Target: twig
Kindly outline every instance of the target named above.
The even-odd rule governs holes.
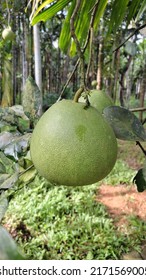
[[[114,52],[121,48],[130,38],[134,36],[134,34],[138,32],[139,30],[143,29],[146,25],[146,23],[137,28],[131,33],[133,34],[130,34],[124,42],[123,42],[115,49],[112,51]]]
[[[18,177],[20,177],[21,176],[33,167],[34,167],[33,163],[32,165],[28,167],[28,168],[21,172],[20,173]]]
[[[63,95],[64,95],[65,90],[67,87],[75,72],[78,66],[80,61],[79,58],[78,59],[75,65],[73,70],[69,76],[66,83],[65,84],[62,90],[58,99],[57,98],[57,102],[61,100]]]
[[[142,151],[145,156],[146,156],[146,151],[143,147],[139,141],[136,141],[136,145],[138,145]]]
[[[100,0],[98,0],[94,5],[90,11],[91,13],[92,11],[90,23],[90,27],[89,27],[87,36],[86,40],[82,49],[82,53],[83,55],[88,45],[90,38],[91,35],[92,37],[91,32],[91,30],[93,27],[95,17],[97,9],[98,9],[98,7]],[[71,74],[69,75],[68,79],[63,88],[57,101],[57,102],[60,101],[65,91],[65,90],[67,87],[75,72],[80,62],[80,58],[78,58],[78,59]],[[87,73],[86,76],[87,78]]]
[[[133,112],[146,111],[146,107],[142,107],[144,108],[137,108],[129,109],[129,111]]]

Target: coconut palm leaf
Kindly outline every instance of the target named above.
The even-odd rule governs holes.
[[[135,15],[138,10],[139,7],[141,3],[141,0],[135,0],[131,1],[131,2],[128,8],[127,22],[127,26],[128,25],[130,21]],[[146,1],[144,1],[145,3],[146,6]]]
[[[112,32],[115,33],[120,24],[121,24],[127,10],[127,5],[128,7],[129,0],[115,0],[112,6],[112,8],[110,20],[108,28],[107,37],[109,37]]]
[[[32,19],[31,24],[34,25],[39,22],[41,21],[45,21],[44,22],[51,18],[65,7],[67,6],[70,1],[71,3],[71,0],[58,0],[57,2],[55,1],[48,0],[44,2],[38,7],[38,8]],[[39,13],[43,8],[48,6],[51,2],[53,4],[49,6],[49,7],[45,9],[40,13]]]
[[[70,19],[72,14],[75,7],[75,2],[77,1],[73,0],[68,10],[67,16],[66,17],[63,23],[62,29],[61,32],[59,39],[59,47],[65,52],[63,53],[67,53],[68,49],[70,46],[71,39],[70,28]]]
[[[98,27],[100,20],[102,17],[106,8],[108,1],[109,0],[105,0],[103,1],[99,1],[98,3],[98,7],[95,15],[94,24],[94,29],[96,30]]]
[[[82,48],[85,42],[88,32],[88,31],[90,27],[90,23],[92,14],[92,10],[95,3],[95,0],[91,0],[89,1],[83,0],[81,3],[80,10],[79,8],[78,14],[75,20],[75,33],[77,37],[80,44],[81,49]],[[73,56],[76,54],[76,46],[73,40],[71,43],[70,51],[70,55]],[[64,32],[63,29],[62,32]]]
[[[66,53],[70,48],[70,55],[74,56],[76,53],[76,47],[74,41],[71,40],[70,27],[70,20],[73,13],[76,2],[75,0],[60,0],[56,1],[48,0],[42,3],[38,8],[32,20],[32,26],[40,21],[45,21],[53,17],[59,11],[66,7],[65,20],[61,32],[59,40],[59,45],[62,50]],[[103,16],[106,8],[107,8],[108,0],[92,0],[88,1],[86,0],[82,0],[80,7],[74,22],[75,28],[75,33],[79,41],[81,48],[82,48],[85,42],[90,25],[93,14],[94,7],[96,6],[96,12],[94,15],[94,29],[97,29],[100,22],[100,20]],[[113,0],[110,4],[111,13],[109,21],[108,29],[106,38],[109,38],[111,34],[115,34],[117,30],[121,24],[124,19],[128,25],[130,21],[136,14],[138,11],[137,17],[138,19],[146,7],[146,0],[132,0],[134,1],[126,0]]]
[[[138,13],[136,17],[136,21],[139,19],[146,9],[146,0],[142,0],[144,1],[140,1],[141,5],[141,6],[138,11]]]

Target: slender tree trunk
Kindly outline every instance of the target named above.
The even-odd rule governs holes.
[[[118,49],[115,54],[115,60],[114,58],[115,64],[115,71],[114,86],[113,93],[111,95],[112,99],[113,97],[113,99],[115,103],[117,95],[118,87],[119,72],[120,60],[120,49]]]
[[[130,64],[132,60],[132,55],[131,56],[130,54],[127,62],[124,68],[121,73],[121,78],[119,82],[121,87],[120,90],[120,105],[124,107],[125,106],[124,99],[124,94],[126,89],[124,84],[125,80],[125,76],[127,71],[129,68]]]
[[[140,94],[140,107],[143,108],[144,106],[144,101],[146,89],[146,57],[145,59],[143,73],[143,77],[141,89]],[[139,112],[139,117],[140,121],[143,121],[143,112],[141,112],[143,111]]]
[[[2,86],[3,90],[3,93],[1,105],[3,107],[8,107],[13,105],[13,94],[12,77],[12,61],[7,58],[5,58],[3,68],[3,75],[2,82],[3,88]]]
[[[102,40],[99,45],[98,59],[98,63],[97,76],[97,89],[100,90],[102,89],[103,79],[103,72],[102,74],[103,70],[103,40]]]
[[[35,81],[37,85],[40,90],[41,98],[41,103],[42,103],[42,98],[43,100],[42,95],[42,70],[41,55],[40,38],[40,33],[39,24],[37,24],[33,26],[33,31],[34,47],[34,54],[35,70]],[[41,107],[40,116],[42,112],[42,104],[41,104]]]
[[[36,24],[33,26],[33,30],[34,46],[34,54],[35,70],[35,79],[36,83],[38,86],[41,92],[42,92],[42,72],[41,57],[40,40],[40,33],[39,26],[40,25]]]
[[[28,41],[28,34],[26,22],[26,18],[24,15],[22,19],[23,21],[23,35],[22,50],[22,66],[23,82],[23,87],[24,87],[26,80],[28,77],[28,64],[27,55],[28,43],[27,39]]]

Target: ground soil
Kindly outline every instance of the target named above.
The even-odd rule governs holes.
[[[106,206],[110,216],[113,218],[115,224],[119,230],[123,230],[123,232],[126,228],[126,224],[128,223],[127,217],[133,215],[131,216],[136,216],[140,218],[141,219],[146,221],[146,192],[139,193],[134,185],[129,186],[123,185],[114,186],[106,185],[101,185],[96,200],[102,203]]]
[[[127,216],[134,215],[146,221],[146,191],[139,193],[135,185],[119,185],[117,186],[101,185],[97,196],[97,200],[104,204],[106,206],[109,213],[115,221],[117,227],[122,229],[125,223],[127,223]],[[143,153],[138,145],[134,142],[118,141],[119,147],[118,158],[122,159],[127,163],[129,167],[135,170],[139,170],[142,166],[145,159]],[[145,150],[145,146],[143,145]]]
[[[107,209],[109,214],[112,218],[114,223],[118,230],[125,232],[128,227],[128,216],[136,216],[142,220],[146,221],[146,191],[139,193],[135,185],[120,185],[114,186],[102,184],[98,191],[97,200],[105,205]],[[124,159],[127,164],[128,164],[131,169],[137,170],[141,168],[144,160],[144,156],[139,146],[134,143],[122,141],[119,141],[119,152],[118,157]],[[133,259],[135,258],[128,255],[128,259]],[[141,255],[140,258],[136,255],[135,259],[141,259]],[[146,255],[144,258],[146,259]],[[135,257],[135,251],[134,254]],[[124,257],[127,258],[127,256]]]

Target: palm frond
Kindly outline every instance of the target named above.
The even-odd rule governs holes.
[[[68,12],[66,17],[63,23],[62,29],[60,34],[59,41],[59,46],[63,51],[64,53],[68,53],[67,52],[70,46],[71,41],[70,26],[70,19],[72,14],[75,7],[76,0],[73,0],[69,8],[68,7]]]
[[[64,9],[63,8],[67,6],[70,1],[71,3],[71,0],[58,0],[57,2],[55,1],[48,0],[44,2],[42,2],[44,3],[40,6],[38,8],[32,19],[31,24],[34,25],[41,21],[45,21],[44,22],[51,18],[60,11]],[[53,4],[49,6],[49,7],[45,9],[40,13],[39,12],[50,3],[52,3]]]
[[[135,0],[131,1],[131,2],[128,8],[127,22],[127,26],[129,23],[134,17],[137,11],[139,6],[140,6],[141,0]]]
[[[141,6],[136,17],[136,21],[139,19],[146,9],[146,0],[144,0],[140,2],[141,4]]]
[[[128,8],[128,6],[129,0],[115,0],[112,6],[112,11],[111,13],[110,20],[108,28],[107,37],[110,36],[111,32],[115,33],[117,29],[120,25],[122,22]]]

